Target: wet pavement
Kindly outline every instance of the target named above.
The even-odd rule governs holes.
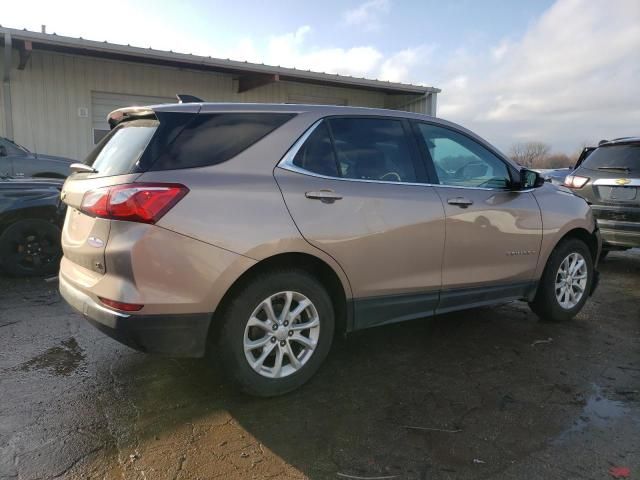
[[[61,301],[52,282],[0,278],[0,479],[102,478],[111,479],[310,478],[389,478],[408,479],[522,478],[603,479],[612,467],[629,467],[633,478],[640,478],[640,252],[613,253],[602,266],[602,285],[576,320],[563,324],[540,324],[524,304],[516,303],[368,330],[338,341],[320,373],[301,390],[277,399],[255,399],[236,392],[226,382],[220,370],[203,361],[160,358],[135,352],[98,333]]]

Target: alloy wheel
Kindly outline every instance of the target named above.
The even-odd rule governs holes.
[[[555,282],[555,293],[557,301],[562,308],[569,310],[575,307],[580,301],[584,295],[587,287],[588,274],[587,263],[583,256],[580,253],[572,252],[562,261],[557,272]]]
[[[320,331],[320,320],[316,307],[305,295],[292,291],[284,291],[272,295],[265,299],[256,307],[248,320],[244,333],[244,350],[246,359],[253,370],[262,376],[269,378],[281,378],[292,374],[301,369],[309,360],[317,347]]]

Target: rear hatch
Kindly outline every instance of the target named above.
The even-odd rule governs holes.
[[[580,178],[588,179],[584,187],[575,191],[591,203],[597,217],[601,220],[640,222],[640,143],[617,143],[601,146],[592,152],[573,175]]]
[[[112,186],[131,183],[139,176],[140,160],[151,139],[157,130],[159,123],[156,118],[142,118],[127,121],[114,128],[95,148],[88,156],[84,162],[86,166],[91,167],[94,171],[78,171],[71,174],[65,182],[62,193],[62,199],[68,206],[62,236],[62,244],[65,260],[77,266],[75,279],[88,285],[94,279],[105,273],[105,251],[109,237],[112,219],[102,218],[86,210],[87,202],[91,203],[93,192],[101,192]]]

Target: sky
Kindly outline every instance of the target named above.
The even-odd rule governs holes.
[[[464,125],[506,151],[516,142],[544,141],[556,152],[571,154],[585,144],[627,135],[640,135],[640,0],[447,0],[438,2],[429,0],[288,1],[283,0],[205,1],[154,1],[32,0],[25,2],[2,0],[0,21],[3,26],[39,31],[44,23],[50,33],[160,49],[378,79],[434,86],[443,89],[438,99],[438,116]]]

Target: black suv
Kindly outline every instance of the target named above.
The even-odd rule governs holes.
[[[53,274],[57,273],[62,252],[60,244],[61,229],[66,209],[60,198],[63,181],[54,179],[0,179],[0,271],[16,276],[33,276]]]
[[[581,157],[576,168],[565,180],[565,185],[584,198],[590,203],[600,228],[604,244],[604,251],[640,247],[640,137],[626,137],[605,142]]]

